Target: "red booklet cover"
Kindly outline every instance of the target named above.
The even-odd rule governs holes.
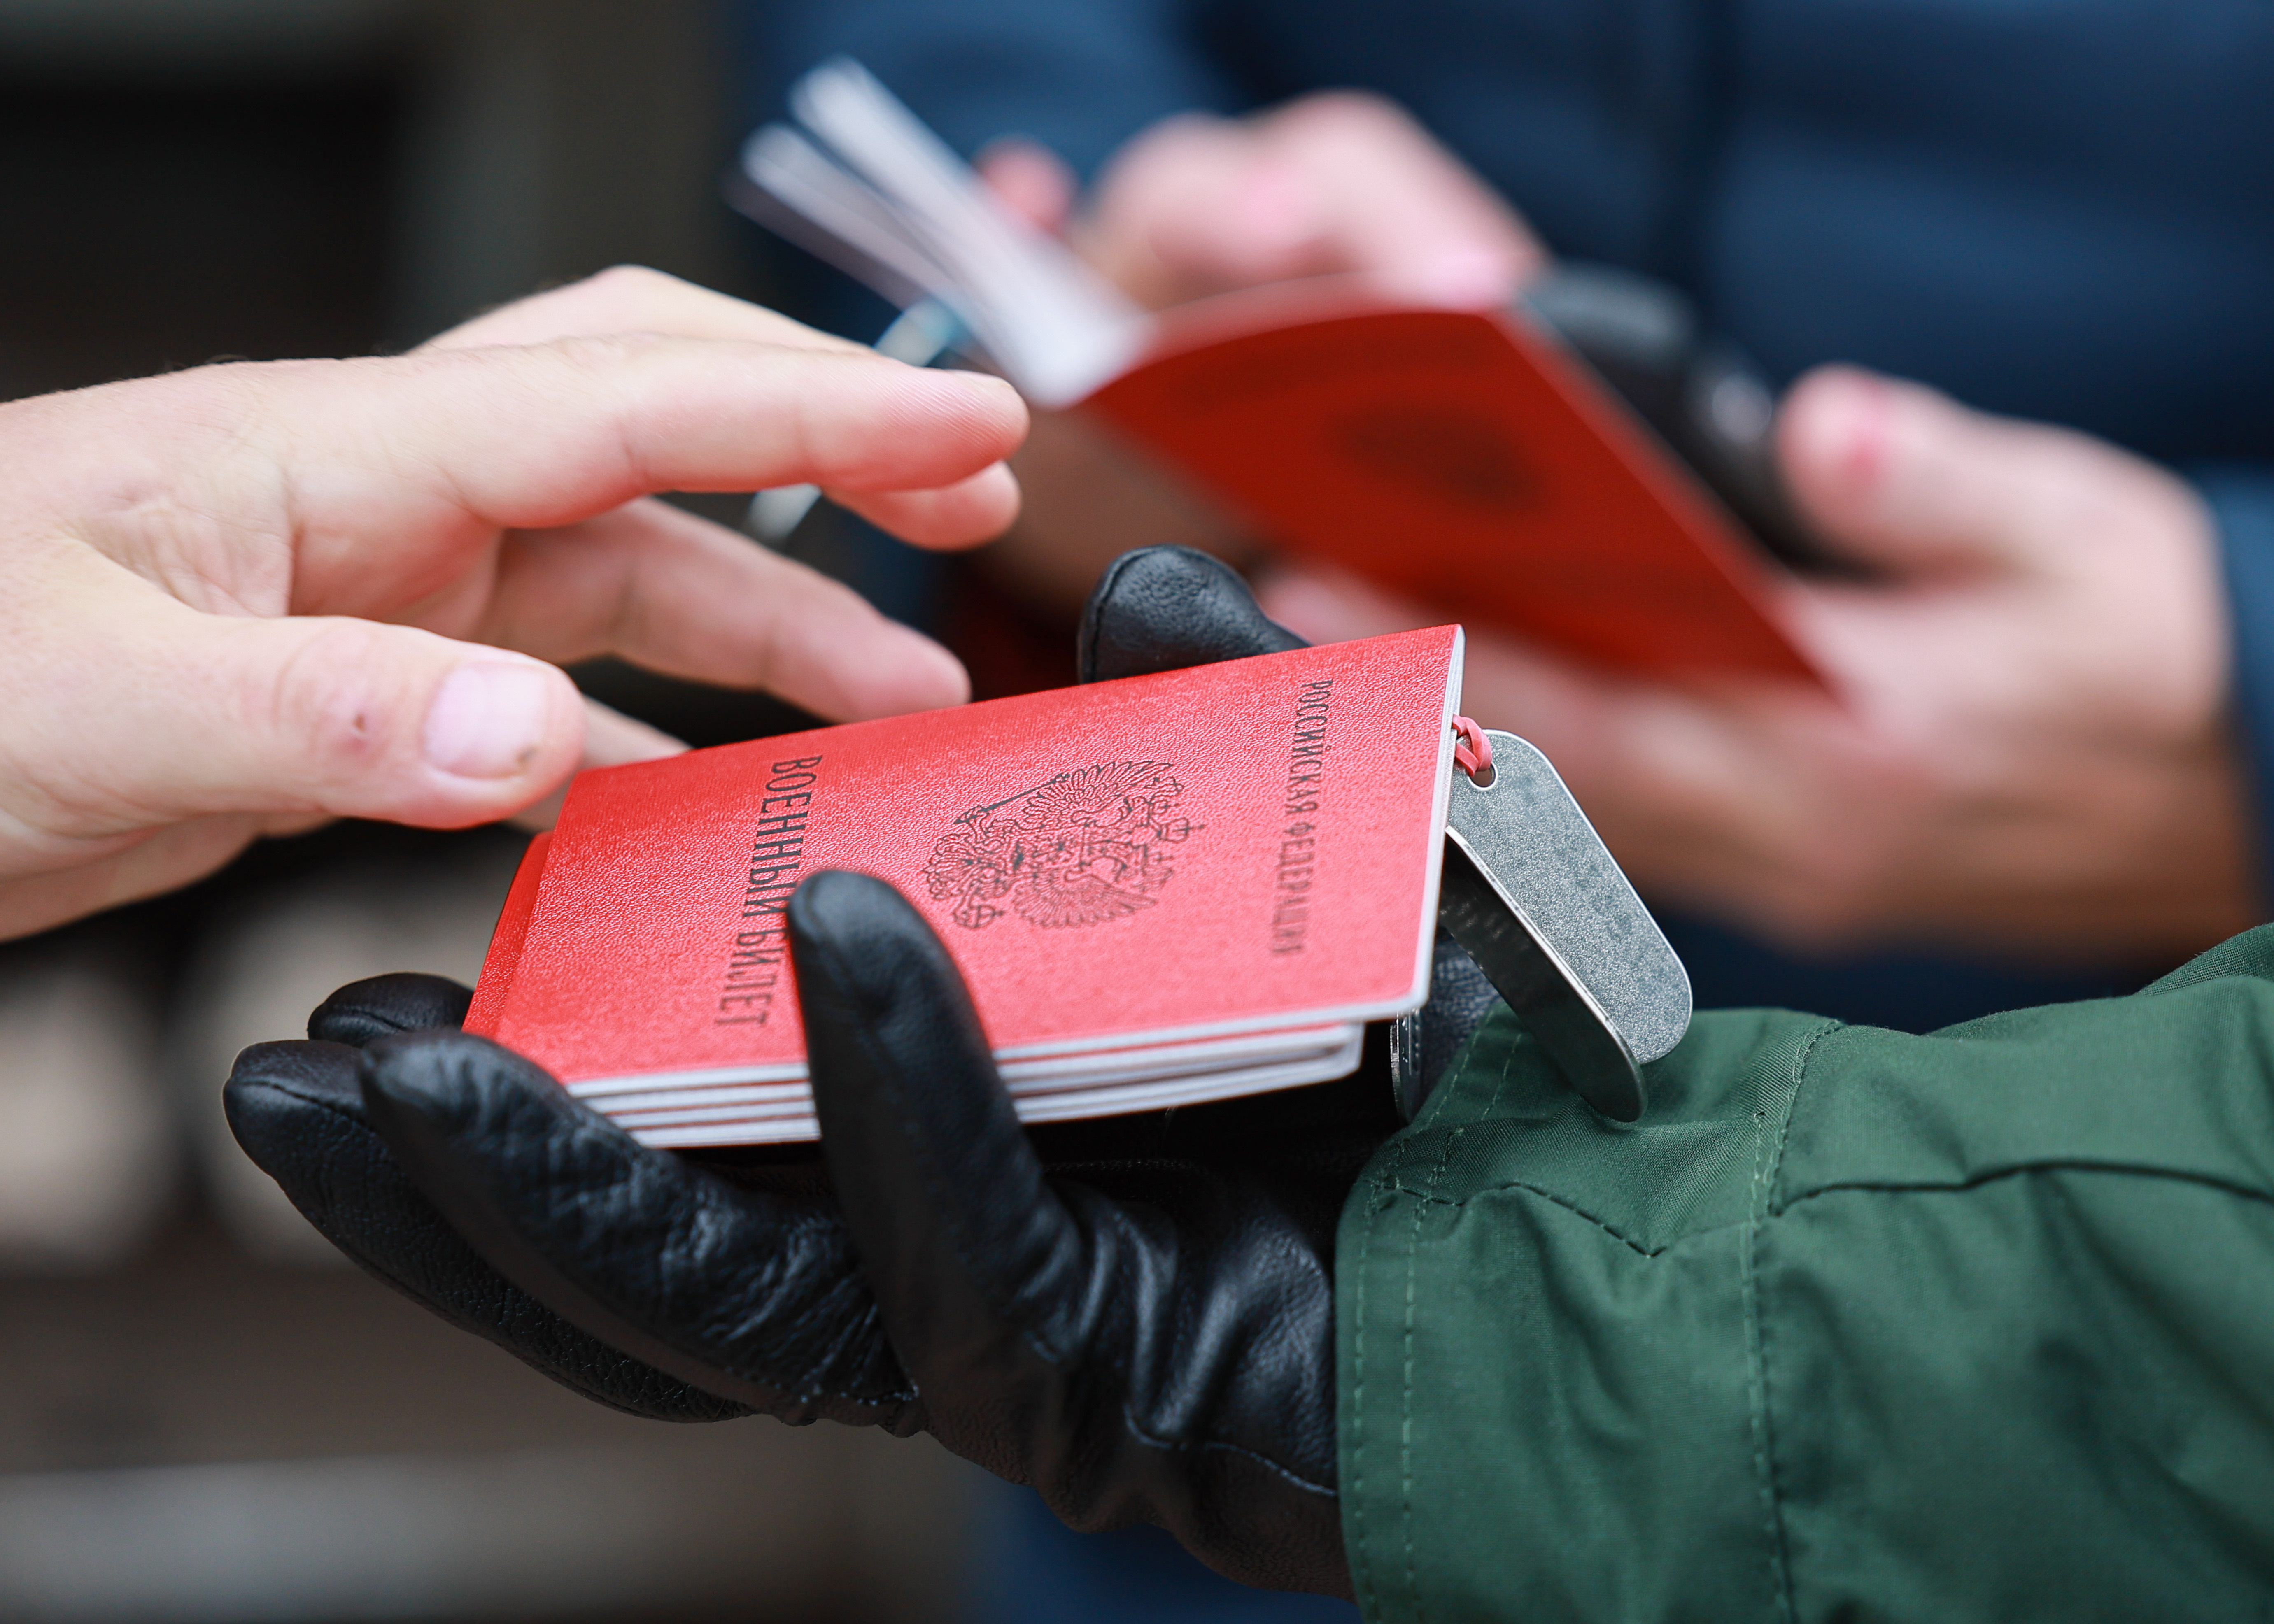
[[[1132,1051],[1246,1034],[1283,1033],[1288,1052],[1321,1050],[1321,1027],[1415,1008],[1427,993],[1460,660],[1460,630],[1446,627],[771,739],[581,775],[549,839],[533,847],[502,917],[467,1025],[532,1056],[582,1094],[757,1084],[804,1074],[783,910],[798,881],[821,868],[853,868],[885,877],[924,912],[963,970],[996,1052],[1012,1061],[1095,1055],[1100,1078],[1127,1079]]]
[[[1166,312],[1145,356],[1081,403],[1211,492],[1263,535],[1460,619],[1497,626],[1601,665],[1670,677],[1732,673],[1819,680],[1776,620],[1773,569],[1712,496],[1574,357],[1519,316],[1387,306],[1351,282],[1283,284]]]

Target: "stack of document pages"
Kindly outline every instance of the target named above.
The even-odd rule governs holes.
[[[929,298],[953,312],[1029,399],[1055,407],[1080,399],[1125,368],[1152,339],[1148,314],[1058,243],[994,203],[968,167],[860,65],[840,58],[808,73],[793,89],[790,100],[802,127],[765,125],[745,146],[742,165],[749,187],[734,197],[740,207],[865,280],[904,307]]]
[[[653,1146],[749,1145],[816,1137],[786,922],[798,883],[821,869],[860,870],[888,880],[923,914],[961,970],[1021,1117],[1039,1121],[1160,1109],[1330,1079],[1357,1066],[1362,1023],[1417,1009],[1427,996],[1452,760],[1462,634],[1446,627],[768,739],[580,775],[554,830],[532,844],[504,909],[466,1025],[545,1064],[568,1089]]]

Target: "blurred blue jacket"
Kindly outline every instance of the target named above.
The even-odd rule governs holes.
[[[1976,408],[2082,428],[2175,467],[2200,483],[2222,526],[2237,635],[2237,692],[2265,809],[2274,813],[2274,4],[2268,0],[795,0],[749,11],[755,59],[784,81],[832,52],[855,56],[967,153],[1006,132],[1035,137],[1090,172],[1133,132],[1178,109],[1243,111],[1320,88],[1365,86],[1398,100],[1518,207],[1556,253],[1628,266],[1677,282],[1781,383],[1820,361],[1847,360],[1933,384]]]

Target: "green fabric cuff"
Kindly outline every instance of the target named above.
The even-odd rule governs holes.
[[[1920,1037],[1774,1011],[1701,1013],[1681,1047],[1650,1069],[1651,1113],[1631,1127],[1606,1123],[1576,1101],[1505,1010],[1486,1022],[1415,1124],[1381,1150],[1345,1203],[1337,1249],[1343,1519],[1356,1596],[1369,1619],[1685,1620],[2254,1616],[2274,1583],[2274,926],[2228,942],[2138,996],[2020,1011]]]
[[[1702,1017],[1681,1050],[1712,1062],[1653,1076],[1650,1115],[1635,1125],[1609,1124],[1580,1104],[1506,1010],[1482,1026],[1416,1123],[1377,1155],[1344,1208],[1337,1252],[1343,1519],[1357,1598],[1368,1619],[1739,1620],[1778,1616],[1777,1545],[1756,1466],[1764,1445],[1758,1356],[1747,1327],[1751,1248],[1808,1048],[1832,1023],[1775,1011]]]

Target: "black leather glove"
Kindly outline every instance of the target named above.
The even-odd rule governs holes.
[[[825,874],[800,888],[789,918],[824,1146],[681,1155],[644,1149],[513,1053],[456,1030],[468,995],[433,977],[389,976],[343,989],[312,1018],[310,1042],[260,1045],[241,1056],[225,1094],[238,1139],[320,1229],[365,1267],[429,1307],[602,1402],[663,1419],[716,1419],[752,1412],[922,1431],[1005,1477],[1032,1484],[1077,1529],[1154,1521],[1225,1575],[1261,1585],[1348,1594],[1336,1494],[1332,1242],[1341,1203],[1367,1158],[1397,1124],[1378,1040],[1359,1074],[1335,1083],[1176,1111],[1023,1129],[1016,1123],[952,961],[919,915],[880,881]],[[1084,614],[1080,659],[1085,680],[1293,646],[1222,565],[1180,549],[1151,549],[1116,561]],[[1465,1030],[1478,1012],[1473,966],[1442,949],[1443,1007]],[[1445,1056],[1458,1034],[1434,1031],[1421,1051]]]

